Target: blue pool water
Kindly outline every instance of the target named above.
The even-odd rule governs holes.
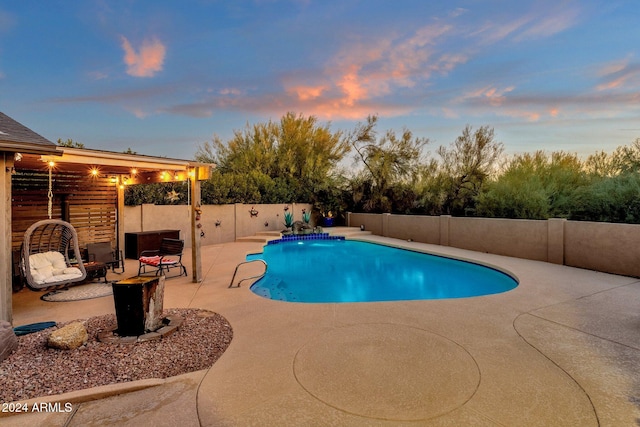
[[[515,288],[518,283],[514,278],[495,269],[473,263],[360,241],[330,240],[308,240],[282,242],[264,247],[264,253],[248,255],[246,260],[263,259],[268,265],[267,273],[250,288],[257,295],[276,300],[312,303],[389,301],[458,298],[500,293]]]

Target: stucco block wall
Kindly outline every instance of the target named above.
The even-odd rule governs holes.
[[[142,232],[142,221],[141,212],[142,206],[125,206],[124,211],[124,223],[125,233],[138,232]]]
[[[548,244],[547,221],[520,220],[514,219],[468,218],[451,217],[449,231],[449,246],[477,251],[497,254],[542,261],[547,261]]]
[[[432,244],[444,245],[470,250],[554,263],[612,273],[640,277],[640,225],[568,221],[563,219],[533,220],[452,217],[448,216],[423,216],[380,214],[348,213],[349,225],[353,227],[364,225],[365,229],[377,235]],[[233,205],[203,205],[200,223],[205,234],[201,241],[202,246],[235,241],[237,238],[251,236],[264,231],[280,231],[284,229],[284,204],[260,204],[254,205],[237,204]],[[125,207],[125,233],[164,229],[179,229],[187,247],[191,245],[191,227],[188,207],[181,205],[143,205]],[[311,204],[293,204],[288,207],[294,215],[294,220],[302,220],[302,209],[311,210]],[[251,216],[249,211],[253,208],[258,211],[258,216]]]
[[[364,225],[366,231],[371,231],[371,233],[378,235],[383,235],[383,222],[382,224],[383,215],[378,214],[356,213],[351,213],[348,225],[352,227],[359,227],[362,225]]]
[[[197,232],[203,231],[205,236],[201,238],[201,245],[211,245],[234,241],[240,237],[252,236],[259,232],[266,231],[281,231],[285,229],[284,220],[284,204],[258,204],[254,205],[240,204],[228,204],[226,205],[203,205],[201,217],[199,223],[203,225]],[[191,246],[191,221],[189,208],[184,205],[159,205],[146,204],[139,206],[125,206],[125,233],[167,229],[180,230],[180,236],[185,242],[185,246]],[[310,212],[312,207],[310,204],[293,204],[288,207],[294,215],[294,220],[302,221],[302,208]],[[252,216],[249,212],[252,208],[259,212],[257,216]]]
[[[184,205],[173,205],[159,206],[147,204],[142,205],[142,221],[143,231],[170,229],[180,229],[180,239],[185,240],[185,244],[190,244],[190,230],[189,232],[190,216],[189,207]]]
[[[569,221],[565,219],[533,220],[452,217],[447,215],[439,216],[420,216],[380,214],[349,213],[349,226],[357,226],[364,224],[366,229],[377,235],[465,249],[559,264],[617,274],[640,277],[640,225]]]
[[[281,231],[285,229],[284,212],[284,204],[257,204],[253,205],[241,204],[236,204],[236,238],[243,237],[252,236],[259,232],[270,231]],[[302,221],[302,209],[306,209],[307,212],[311,212],[312,205],[308,204],[301,204],[297,203],[289,205],[289,212],[293,213],[293,217],[294,221]],[[250,211],[252,208],[259,212],[257,216],[251,216]],[[316,224],[311,223],[312,226]]]
[[[588,222],[577,222],[567,221],[565,228],[565,261],[566,265],[613,273],[640,277],[640,225],[630,224],[619,224]]]
[[[234,241],[236,232],[235,227],[235,205],[226,204],[228,205],[203,205],[200,222],[203,226],[201,230],[206,234],[201,240],[201,245],[208,245],[217,244]],[[215,225],[219,220],[219,225]]]
[[[440,244],[441,239],[440,234],[440,217],[426,216],[393,215],[389,215],[386,230],[386,234],[400,239],[406,240],[411,239],[417,242],[435,244]]]

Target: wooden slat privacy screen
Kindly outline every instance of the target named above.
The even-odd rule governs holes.
[[[109,177],[95,177],[75,172],[62,172],[53,170],[53,201],[52,218],[65,220],[71,223],[77,231],[80,248],[86,247],[86,243],[103,242],[116,242],[116,204],[117,193],[115,185]],[[19,249],[26,229],[35,222],[48,218],[47,208],[48,202],[48,171],[21,172],[12,176],[12,249]]]

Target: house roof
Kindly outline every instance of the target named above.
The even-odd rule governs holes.
[[[34,154],[44,154],[59,155],[60,153],[56,150],[57,145],[50,141],[18,122],[1,112],[0,113],[0,151],[16,152]]]

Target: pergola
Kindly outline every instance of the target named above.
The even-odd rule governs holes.
[[[0,276],[2,281],[0,287],[0,319],[12,321],[12,253],[20,244],[23,233],[30,224],[48,217],[49,189],[52,185],[52,217],[62,219],[71,223],[78,229],[79,239],[86,243],[101,241],[114,241],[117,249],[124,250],[124,193],[126,185],[163,182],[189,181],[191,194],[191,229],[193,282],[201,282],[200,239],[196,229],[195,217],[200,201],[200,181],[208,179],[213,165],[185,160],[87,149],[60,147],[0,112],[0,156],[4,167],[0,180],[2,195],[0,202],[1,221],[0,230],[5,239],[0,248]]]

